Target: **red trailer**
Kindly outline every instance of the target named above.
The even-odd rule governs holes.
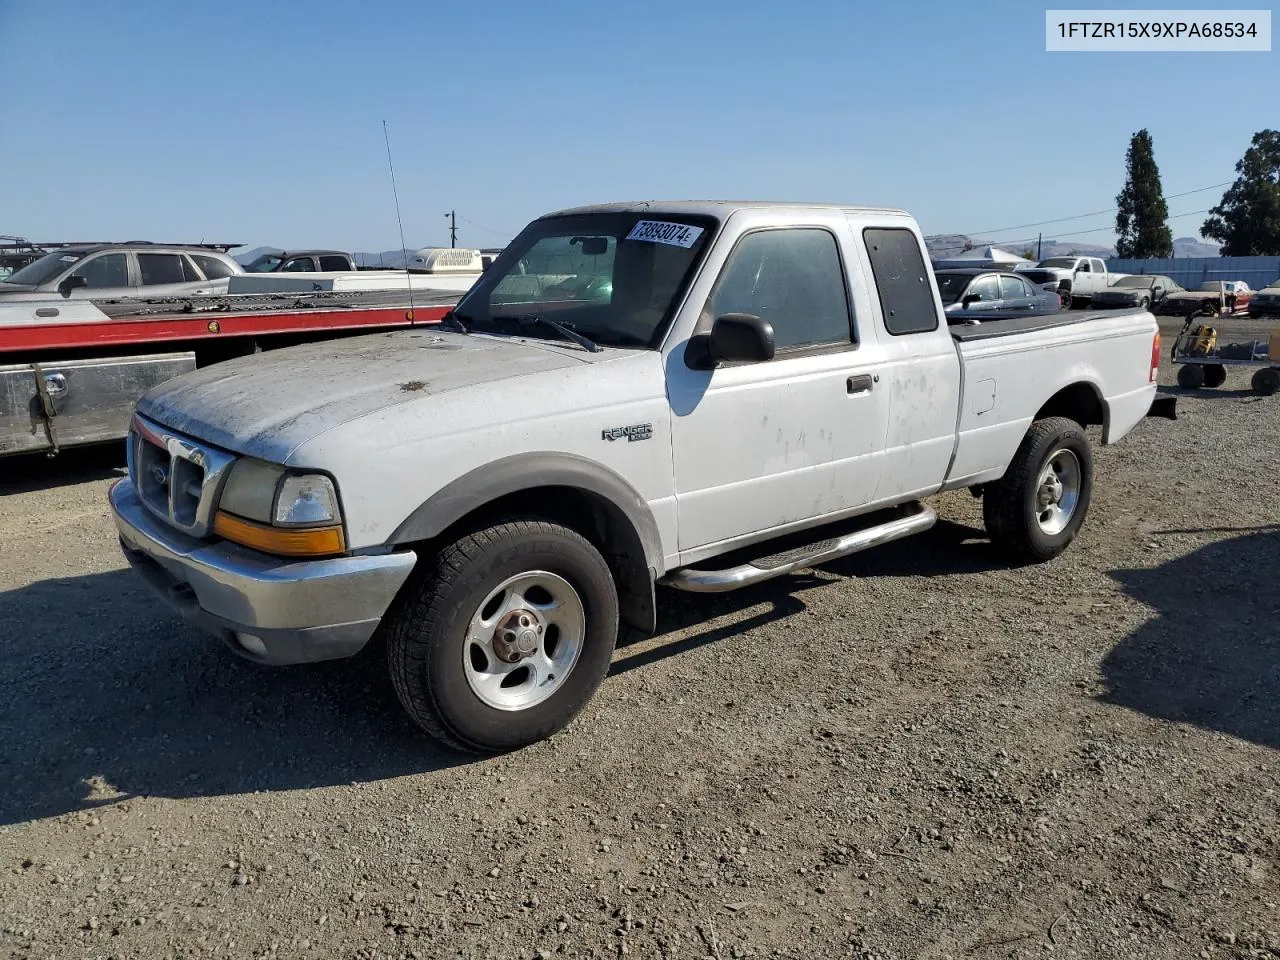
[[[135,400],[154,385],[190,370],[251,353],[305,342],[439,322],[462,294],[455,291],[382,291],[231,295],[158,300],[133,299],[105,301],[52,299],[0,301],[0,456],[37,451],[55,453],[62,448],[123,438]]]

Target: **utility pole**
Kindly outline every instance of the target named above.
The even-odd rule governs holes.
[[[1042,233],[1039,233],[1037,240],[1037,251],[1036,258],[1038,262],[1041,259]]]
[[[451,211],[444,216],[450,220],[450,230],[451,240],[450,244],[451,248],[456,247],[457,228],[456,223],[456,211]]]

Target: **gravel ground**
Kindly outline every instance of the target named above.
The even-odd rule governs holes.
[[[931,533],[734,595],[663,595],[661,635],[621,648],[602,692],[566,733],[514,755],[475,762],[435,748],[403,720],[377,658],[275,671],[243,663],[157,608],[121,561],[103,501],[118,459],[106,450],[0,465],[0,957],[880,957],[1280,957],[1280,507],[1280,400],[1249,396],[1247,371],[1233,370],[1225,388],[1183,398],[1179,422],[1149,421],[1118,446],[1098,451],[1096,499],[1082,535],[1064,557],[1043,567],[1008,569],[983,540],[979,503],[962,492],[937,501],[943,520]]]

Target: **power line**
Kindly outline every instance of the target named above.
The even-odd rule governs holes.
[[[1050,242],[1055,242],[1061,238],[1113,231],[1113,227],[1108,226],[1064,233],[1056,233],[1046,239]],[[1014,246],[1020,244],[1028,244],[1036,242],[1037,238],[1033,236],[1025,239],[997,241],[987,240],[976,240],[974,245],[983,244],[1000,243],[1006,246]],[[1191,211],[1169,216],[1167,220],[1174,220],[1210,212],[1211,208],[1203,210]]]
[[[510,237],[514,236],[515,231],[496,230],[479,224],[462,215],[458,215],[458,219],[462,220],[471,226],[484,232],[497,236]]]
[[[1026,228],[1070,221],[1113,213],[1118,211],[1119,207],[1112,207],[1106,209],[1072,216],[974,232],[979,236]],[[1221,183],[1215,184],[1180,193],[1170,195],[1164,199],[1174,199],[1230,185],[1233,181],[1228,181]],[[966,231],[964,235],[973,235]]]

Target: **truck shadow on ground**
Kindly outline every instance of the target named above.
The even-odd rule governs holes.
[[[242,660],[158,606],[131,570],[41,581],[0,595],[0,784],[0,826],[56,816],[141,795],[183,798],[301,789],[440,771],[473,760],[438,746],[413,726],[398,705],[379,650],[372,649],[351,661],[286,668],[265,668]],[[803,592],[845,577],[954,574],[991,568],[999,562],[971,528],[941,522],[934,530],[868,554],[825,565],[819,572],[790,575],[727,595],[692,595],[664,589],[660,597],[661,618],[652,649],[620,653],[615,675],[733,637],[762,624],[804,611]],[[762,605],[768,608],[727,624],[715,621]]]
[[[126,465],[126,454],[124,441],[65,450],[53,457],[40,453],[11,456],[0,460],[0,496],[34,491],[123,476]]]
[[[1277,588],[1277,574],[1280,570],[1280,530],[1269,524],[1243,536],[1215,542],[1153,569],[1113,571],[1129,596],[1154,609],[1156,616],[1122,641],[1103,659],[1102,674],[1109,691],[1100,699],[1163,720],[1191,724],[1280,750],[1280,592]]]

